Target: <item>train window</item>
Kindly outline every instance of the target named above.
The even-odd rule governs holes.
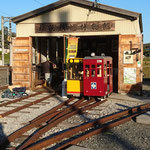
[[[88,77],[89,77],[89,65],[85,65],[85,76]]]
[[[97,77],[102,77],[102,65],[97,65]]]
[[[107,61],[107,67],[109,67],[109,61]]]
[[[110,75],[112,75],[112,64],[110,64]]]
[[[109,75],[110,74],[109,69],[108,67],[107,69],[107,75]]]
[[[68,63],[68,77],[67,75],[68,79],[69,80],[82,80],[83,78],[83,70],[82,63]]]
[[[85,73],[86,77],[89,77],[89,70],[85,70]]]
[[[92,69],[91,74],[92,77],[95,77],[95,69]]]
[[[95,68],[95,65],[92,65],[91,68]]]
[[[112,68],[110,68],[110,75],[112,75]]]
[[[89,65],[85,65],[85,68],[88,69],[89,69]]]

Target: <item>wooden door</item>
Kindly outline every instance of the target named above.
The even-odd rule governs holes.
[[[17,37],[13,39],[13,48],[12,68],[13,69],[12,74],[12,81],[13,85],[19,85],[24,87],[31,88],[32,74],[31,76],[32,60],[31,62],[32,55],[31,51],[32,43],[32,38],[30,37]]]

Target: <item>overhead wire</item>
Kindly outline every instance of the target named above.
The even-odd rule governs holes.
[[[45,5],[43,4],[37,0],[34,0],[34,1],[42,6]]]
[[[8,16],[12,16],[11,15],[5,12],[1,11],[0,12],[2,14],[4,14]]]

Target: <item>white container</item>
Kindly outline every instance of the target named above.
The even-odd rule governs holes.
[[[62,96],[63,98],[67,98],[67,80],[65,78],[62,82]]]

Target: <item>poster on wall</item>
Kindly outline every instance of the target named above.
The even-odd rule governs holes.
[[[133,55],[130,54],[130,51],[124,51],[124,58],[123,56],[124,60],[123,62],[125,63],[123,64],[133,64]]]
[[[136,68],[124,68],[124,84],[136,84]]]
[[[69,37],[68,40],[68,45],[67,58],[76,58],[78,47],[78,38],[73,37]]]

